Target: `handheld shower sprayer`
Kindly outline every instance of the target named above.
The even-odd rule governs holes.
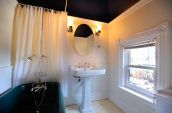
[[[31,92],[35,91],[33,92],[35,92],[39,91],[43,89],[47,90],[47,86],[44,84],[37,84],[36,86],[31,88]]]
[[[47,73],[43,72],[38,72],[40,73],[35,73],[35,77],[37,77],[37,82],[33,83],[32,86],[31,91],[34,99],[35,105],[37,109],[36,108],[36,113],[40,113],[41,105],[43,101],[45,93],[45,92],[47,89],[46,81]]]
[[[31,92],[34,92],[32,91],[36,92],[41,90],[44,89],[46,90],[47,88],[45,80],[46,81],[47,74],[44,72],[40,72],[37,74],[36,72],[35,76],[37,76],[38,82],[32,84]],[[35,85],[36,85],[36,86],[35,87]]]

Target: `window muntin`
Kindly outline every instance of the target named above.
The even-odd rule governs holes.
[[[154,77],[155,71],[154,73],[155,65],[156,51],[155,44],[154,43],[150,44],[144,44],[137,46],[129,47],[124,50],[128,51],[126,52],[125,53],[129,54],[125,56],[129,57],[124,59],[129,61],[124,61],[128,63],[127,70],[128,70],[126,74],[127,75],[126,80],[126,86],[130,88],[145,94],[151,96],[152,96],[154,88]]]

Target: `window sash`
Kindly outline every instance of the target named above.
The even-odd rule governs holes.
[[[124,63],[125,67],[123,71],[124,71],[125,79],[124,78],[125,82],[125,87],[126,87],[134,91],[142,94],[153,98],[154,96],[154,92],[152,92],[146,89],[140,87],[136,85],[132,84],[129,82],[130,72],[130,67],[132,68],[136,68],[143,69],[154,70],[155,72],[155,66],[149,65],[131,65],[130,62],[130,52],[127,50],[138,48],[146,47],[155,46],[155,43],[149,43],[148,45],[148,42],[145,46],[144,44],[129,46],[124,48],[124,52],[123,53],[125,57],[124,56],[125,60],[124,59],[125,65]]]
[[[148,91],[150,90],[145,89],[133,84],[129,83],[130,71],[129,66],[128,68],[128,73],[126,74],[126,78],[125,82],[126,80],[125,86],[128,88],[137,92],[145,95],[150,97],[154,98],[154,92]],[[139,69],[143,69],[145,68],[141,68]],[[150,70],[152,70],[151,68]]]
[[[129,65],[129,67],[127,68],[133,67],[133,68],[146,69],[151,70],[155,70],[155,67],[153,66],[148,66],[136,65]]]
[[[125,84],[127,88],[131,89],[137,92],[145,95],[153,98],[154,97],[154,93],[148,90],[142,88],[136,85],[128,83],[130,82],[128,80],[126,84]]]

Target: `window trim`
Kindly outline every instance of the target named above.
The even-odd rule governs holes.
[[[144,42],[139,42],[141,43],[131,45],[124,48],[125,49],[134,49],[139,48],[150,47],[155,46],[155,41],[150,42],[148,41]]]
[[[152,97],[154,97],[154,93],[147,90],[139,87],[135,85],[131,84],[128,82],[125,84],[125,87],[130,89],[134,91],[142,94],[146,96],[154,98]]]
[[[161,65],[160,64],[162,59],[163,58],[158,55],[162,52],[163,52],[167,54],[168,52],[170,55],[170,48],[165,48],[167,51],[164,52],[164,49],[160,48],[162,46],[161,43],[164,43],[170,46],[171,45],[167,42],[172,41],[169,39],[169,35],[170,23],[168,22],[164,22],[152,28],[150,28],[146,30],[140,31],[130,35],[131,36],[123,37],[117,41],[116,39],[118,54],[119,54],[117,57],[118,62],[117,62],[119,65],[118,69],[119,87],[124,88],[125,88],[125,83],[124,85],[125,80],[124,78],[125,66],[126,66],[124,61],[124,57],[125,57],[123,53],[124,48],[127,46],[135,44],[139,42],[144,42],[150,40],[150,41],[155,40],[159,43],[156,43],[156,59],[155,76],[155,84],[154,82],[155,87],[154,90],[158,90],[160,88],[161,82],[163,83],[162,87],[165,88],[167,87],[165,86],[170,86],[170,81],[165,79],[170,77],[170,75],[169,73],[172,72],[172,70],[166,69],[165,70],[164,65],[162,69],[158,69],[163,66]],[[168,59],[164,59],[166,62],[166,66],[170,67],[170,62],[167,61],[168,60],[171,58],[166,58]],[[165,41],[161,41],[162,37],[164,40]],[[165,33],[167,35],[163,36],[165,35],[161,35]],[[131,89],[127,88],[125,89],[129,90]],[[163,77],[160,75],[164,74]],[[162,73],[158,73],[161,71],[162,71]],[[167,55],[163,55],[164,57]],[[136,91],[130,90],[134,92]],[[165,73],[167,72],[168,70],[168,73]],[[141,93],[140,95],[142,95]],[[143,96],[145,96],[144,94]]]
[[[123,59],[124,57],[123,61],[124,61],[123,63],[124,67],[122,71],[123,71],[124,77],[124,87],[132,90],[135,92],[142,94],[149,97],[154,98],[154,92],[152,92],[148,90],[142,88],[136,85],[130,84],[129,81],[129,69],[130,67],[143,69],[154,70],[155,73],[155,68],[157,67],[151,66],[135,65],[131,65],[129,64],[130,60],[130,53],[127,51],[125,50],[134,49],[136,47],[136,48],[140,48],[145,47],[144,45],[143,47],[143,43],[140,47],[140,45],[138,46],[135,46],[131,47],[133,46],[127,47],[125,47],[122,49],[123,57],[124,55]],[[147,47],[155,46],[155,50],[156,50],[155,41],[154,43],[148,44],[146,44],[146,47]],[[155,76],[154,77],[155,79]]]

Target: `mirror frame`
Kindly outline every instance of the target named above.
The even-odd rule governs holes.
[[[77,54],[82,56],[86,56],[94,49],[95,41],[93,32],[90,26],[86,24],[80,24],[77,28],[74,34],[74,41],[73,45],[74,43],[74,48]]]

